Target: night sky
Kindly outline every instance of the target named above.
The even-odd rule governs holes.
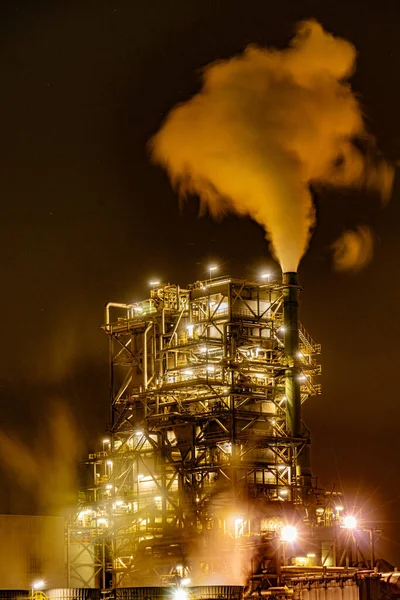
[[[279,275],[279,268],[270,258],[262,229],[252,221],[231,216],[217,223],[207,217],[199,218],[196,199],[181,209],[163,170],[151,165],[145,145],[171,107],[193,95],[200,87],[199,69],[211,61],[241,52],[248,43],[285,47],[298,20],[315,16],[327,30],[354,42],[359,52],[357,72],[352,80],[367,114],[368,123],[386,157],[400,159],[399,2],[346,1],[188,0],[42,0],[2,1],[0,11],[0,169],[1,225],[0,248],[2,349],[0,355],[1,427],[21,437],[28,445],[39,438],[46,445],[45,420],[49,404],[60,399],[70,405],[77,422],[77,435],[90,450],[101,441],[108,418],[107,338],[100,328],[106,301],[134,301],[147,297],[147,282],[153,278],[184,284],[205,276],[210,259],[220,265],[220,273],[252,278],[267,267]],[[328,489],[343,489],[373,509],[370,518],[385,529],[387,557],[400,565],[399,402],[400,279],[399,186],[395,183],[392,201],[383,211],[377,197],[360,193],[317,192],[318,223],[310,248],[301,265],[301,320],[323,348],[323,395],[306,403],[304,417],[312,433],[314,472]],[[361,221],[374,227],[378,241],[373,262],[358,275],[338,274],[332,270],[329,246],[342,230]],[[33,512],[35,504],[7,473],[2,474],[0,512]]]

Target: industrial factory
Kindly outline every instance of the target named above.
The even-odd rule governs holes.
[[[149,299],[133,304],[110,303],[106,305],[104,331],[109,338],[111,385],[110,414],[112,426],[99,451],[88,456],[91,481],[81,493],[77,518],[68,531],[68,587],[152,589],[152,595],[170,594],[172,589],[204,598],[252,596],[262,594],[286,596],[297,592],[304,598],[315,587],[358,598],[357,575],[370,578],[374,572],[374,530],[368,552],[362,549],[354,534],[357,522],[353,514],[346,514],[340,494],[318,488],[310,465],[310,434],[302,420],[302,405],[309,397],[321,394],[319,357],[321,349],[298,320],[299,285],[296,273],[284,273],[281,281],[271,280],[267,274],[259,282],[221,277],[196,282],[187,286],[152,284]]]
[[[102,597],[126,600],[240,600],[270,596],[277,599],[364,600],[395,599],[400,593],[400,574],[384,567],[374,552],[381,531],[370,526],[348,508],[339,491],[320,489],[311,468],[310,433],[302,419],[302,404],[309,398],[321,394],[319,357],[322,350],[298,319],[300,288],[296,272],[287,272],[278,280],[265,273],[256,281],[226,277],[213,277],[185,286],[152,282],[148,299],[130,304],[110,302],[106,305],[103,329],[109,341],[111,390],[109,431],[98,451],[90,454],[84,464],[87,484],[79,490],[77,511],[64,523],[60,517],[1,517],[0,528],[8,550],[0,564],[1,579],[9,589],[0,591],[0,598],[30,598],[34,600],[98,600]]]

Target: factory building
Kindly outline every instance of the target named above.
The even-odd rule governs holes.
[[[91,476],[86,487],[80,491],[78,513],[68,528],[67,584],[69,588],[96,588],[125,600],[173,597],[177,600],[223,598],[235,600],[268,595],[278,598],[339,597],[345,600],[380,598],[382,594],[397,594],[397,574],[390,574],[382,592],[385,577],[375,571],[375,530],[364,531],[365,545],[353,514],[346,514],[340,493],[319,489],[310,467],[310,434],[302,419],[302,405],[308,398],[321,394],[319,357],[321,349],[298,319],[299,286],[296,273],[284,273],[282,280],[252,281],[223,277],[199,281],[182,288],[177,285],[153,283],[148,298],[133,304],[110,303],[106,306],[104,331],[109,340],[111,390],[110,399],[110,429],[98,452],[89,455],[86,466]]]
[[[148,299],[134,304],[109,303],[106,308],[104,331],[110,343],[111,398],[110,405],[111,429],[100,451],[89,456],[91,483],[81,492],[78,516],[69,533],[69,582],[77,588],[79,581],[91,588],[95,580],[104,587],[172,584],[189,578],[195,584],[244,584],[250,572],[257,578],[267,571],[276,580],[289,557],[280,555],[282,527],[290,537],[291,528],[313,531],[296,550],[298,563],[334,565],[337,561],[331,530],[342,516],[336,509],[339,498],[317,489],[310,470],[310,434],[301,419],[301,405],[309,396],[320,394],[318,354],[321,350],[297,319],[299,287],[296,274],[285,274],[282,281],[254,282],[229,278],[216,278],[191,284],[184,289],[176,285],[153,285]],[[293,554],[292,542],[285,551]],[[83,567],[78,561],[84,555]]]

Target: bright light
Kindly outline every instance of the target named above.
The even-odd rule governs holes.
[[[32,587],[35,590],[42,590],[45,585],[45,584],[44,580],[37,580],[33,582]]]
[[[206,346],[202,346],[201,348],[200,346],[200,351],[201,353],[205,353],[207,352],[207,348]]]
[[[282,326],[278,329],[278,332],[280,332],[284,333],[285,332],[285,328],[286,327]]]
[[[215,369],[215,367],[211,365],[207,366],[207,371],[211,373],[214,373]]]
[[[215,266],[210,266],[208,267],[209,275],[209,279],[213,278],[212,277],[212,272],[217,270],[218,268],[218,267],[214,265]]]
[[[182,586],[186,586],[190,584],[191,583],[191,579],[187,577],[181,580],[181,584]]]
[[[282,464],[279,464],[277,468],[279,469],[277,470],[284,470],[286,469],[286,465]]]
[[[236,518],[234,522],[235,530],[235,538],[238,538],[243,535],[243,526],[244,520],[241,518]]]
[[[101,526],[108,526],[108,520],[104,518],[98,518],[97,520],[97,524]]]
[[[143,435],[143,431],[139,430],[136,430],[134,433],[134,435],[138,436],[142,436]]]
[[[297,354],[298,359],[299,358],[303,358],[304,355],[303,354],[300,350]]]
[[[103,439],[102,442],[104,444],[110,443],[110,439],[106,438],[108,439]]]
[[[340,505],[339,505],[335,507],[335,509],[338,513],[339,512],[344,510],[344,507]]]
[[[262,274],[261,275],[261,279],[266,279],[268,281],[271,275],[270,273],[264,273]]]
[[[357,519],[353,516],[352,516],[349,515],[344,518],[343,523],[344,528],[348,529],[352,529],[356,528],[357,524]]]
[[[137,479],[140,480],[144,478],[144,475],[142,474],[138,474]]]
[[[174,600],[186,600],[188,599],[188,595],[187,591],[181,588],[177,588],[174,592]]]
[[[105,486],[107,490],[111,490],[113,486],[111,485],[113,484],[108,484]]]
[[[107,465],[109,466],[113,466],[113,461],[109,460],[108,462],[107,460]]]
[[[187,326],[188,335],[191,339],[193,337],[194,329],[194,325],[190,324],[188,325]]]
[[[160,285],[160,281],[151,281],[150,280],[149,285],[153,286]]]
[[[282,496],[286,496],[288,495],[288,491],[287,489],[284,489],[280,490],[279,494]]]
[[[186,375],[190,376],[193,375],[193,371],[191,370],[186,370],[182,373],[185,375]]]
[[[315,553],[308,553],[307,556],[307,558],[315,558],[316,554],[315,556]]]
[[[294,542],[297,538],[298,532],[296,527],[288,525],[285,525],[281,530],[281,532],[280,537],[282,541],[287,542]]]

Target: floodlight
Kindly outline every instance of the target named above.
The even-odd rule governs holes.
[[[357,526],[357,520],[354,516],[348,515],[343,520],[343,524],[344,528],[349,529],[355,529]]]
[[[44,580],[37,580],[33,582],[32,587],[35,590],[42,590],[45,584]]]
[[[297,538],[298,532],[296,527],[288,525],[286,525],[281,529],[281,533],[280,537],[282,541],[287,542],[294,542]]]
[[[213,278],[212,277],[212,272],[217,270],[218,268],[218,266],[210,266],[208,267],[209,275],[209,279]]]

